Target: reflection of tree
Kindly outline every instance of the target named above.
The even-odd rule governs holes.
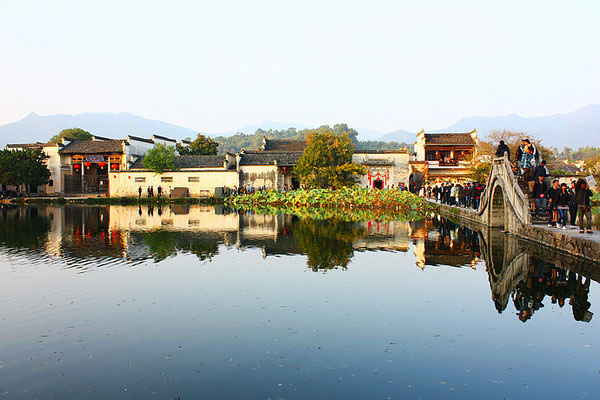
[[[47,217],[39,215],[37,207],[20,207],[11,209],[2,208],[2,218],[0,218],[0,242],[8,247],[37,249],[44,248],[47,238],[51,223]]]
[[[157,261],[161,261],[172,255],[176,254],[177,250],[175,237],[177,232],[162,230],[153,231],[144,233],[143,238],[144,244],[148,247],[151,254]]]
[[[176,245],[178,249],[189,252],[196,255],[201,260],[210,259],[218,253],[218,242],[216,238],[206,238],[193,233],[185,232],[180,232],[176,238]]]
[[[196,255],[200,260],[210,259],[218,253],[218,244],[217,240],[213,240],[202,237],[194,233],[186,232],[168,231],[163,229],[143,233],[143,241],[156,261],[161,261],[175,254],[179,251],[189,252]]]
[[[308,257],[308,265],[314,271],[321,269],[331,269],[339,266],[345,268],[352,258],[354,253],[352,244],[354,240],[362,236],[364,232],[354,223],[335,219],[329,220],[323,220],[301,219],[294,228],[294,234],[300,246]]]

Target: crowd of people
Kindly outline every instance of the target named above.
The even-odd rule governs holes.
[[[447,182],[440,185],[436,184],[433,186],[429,185],[423,188],[421,194],[422,196],[440,203],[455,206],[466,208],[478,209],[482,194],[485,188],[484,184],[477,182],[468,182],[465,184]]]
[[[561,183],[556,178],[549,183],[550,177],[545,160],[540,160],[541,156],[536,146],[528,139],[523,139],[518,147],[515,161],[512,165],[517,176],[527,184],[528,193],[533,199],[531,210],[535,216],[546,221],[549,227],[561,227],[566,230],[568,225],[576,230],[576,221],[581,233],[587,232],[592,234],[591,223],[591,198],[593,194],[585,179],[572,180],[570,184]],[[510,150],[502,140],[500,142],[495,155],[502,156],[507,155],[510,161]]]

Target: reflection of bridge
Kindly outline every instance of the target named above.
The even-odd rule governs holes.
[[[506,308],[511,294],[516,288],[519,283],[525,280],[536,259],[565,270],[575,272],[594,280],[600,283],[600,271],[597,266],[582,259],[569,256],[558,250],[541,247],[529,242],[523,241],[512,235],[508,235],[497,229],[484,228],[471,226],[479,232],[481,252],[485,261],[491,292],[491,296],[499,313]]]

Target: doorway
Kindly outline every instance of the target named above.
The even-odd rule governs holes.
[[[373,182],[373,187],[376,189],[383,189],[383,181],[378,179]]]

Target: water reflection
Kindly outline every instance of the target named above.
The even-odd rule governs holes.
[[[292,255],[305,255],[308,269],[315,271],[349,268],[356,252],[375,251],[403,252],[413,255],[418,269],[448,267],[486,268],[493,305],[500,314],[512,304],[520,321],[526,322],[549,301],[559,307],[571,306],[574,320],[590,322],[593,315],[589,298],[590,280],[600,281],[598,266],[547,248],[533,245],[501,232],[466,223],[460,224],[434,215],[420,221],[404,222],[350,222],[339,220],[320,221],[285,215],[262,215],[216,207],[171,205],[163,207],[135,207],[113,206],[97,207],[75,206],[58,207],[46,206],[19,207],[2,206],[0,222],[0,243],[4,254],[17,254],[33,264],[49,258],[82,271],[123,263],[133,265],[151,260],[157,264],[180,253],[191,254],[205,262],[219,255],[221,247],[244,249],[260,249],[264,257]]]

